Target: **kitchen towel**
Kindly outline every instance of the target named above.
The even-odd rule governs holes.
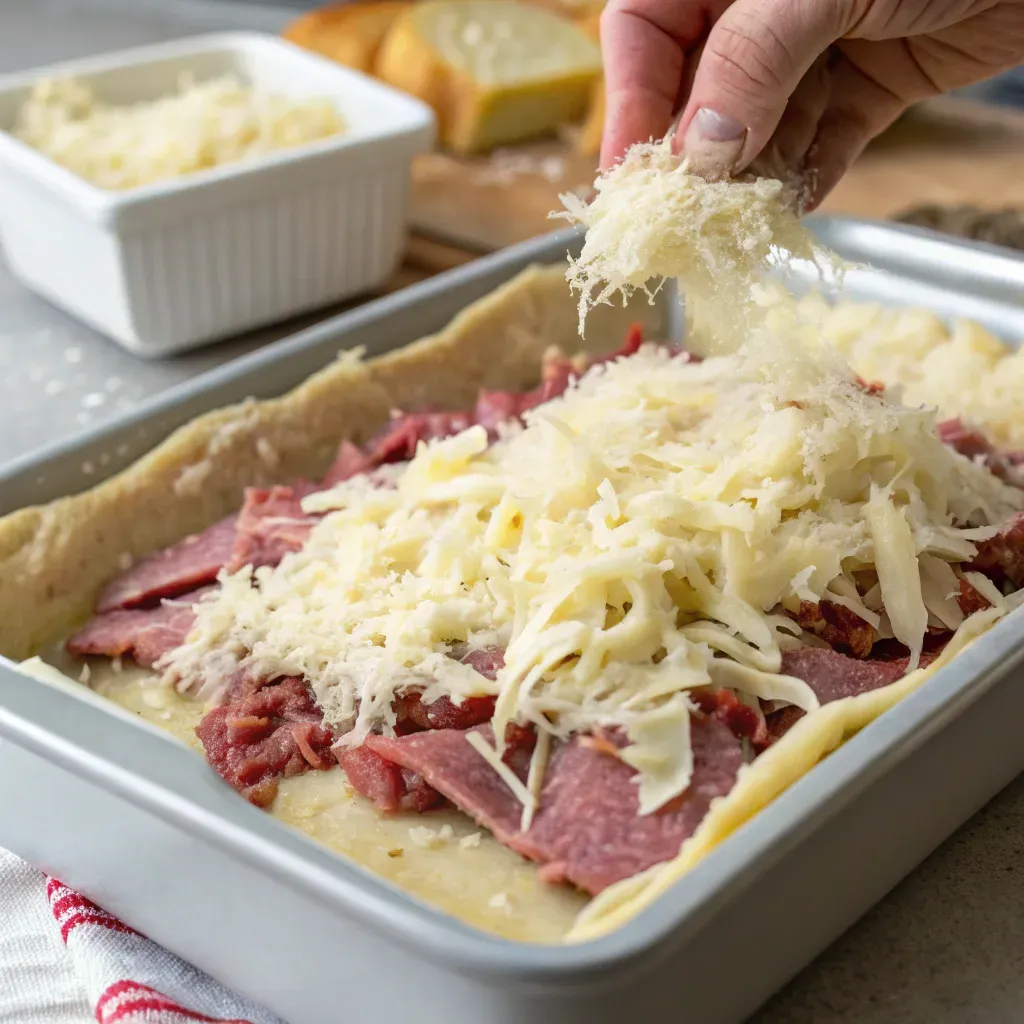
[[[284,1024],[281,1020],[247,1000],[238,997],[184,961],[156,945],[58,881],[41,874],[8,852],[0,850],[0,1024],[206,1024]]]

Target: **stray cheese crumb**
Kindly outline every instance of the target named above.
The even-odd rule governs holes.
[[[409,829],[409,835],[414,845],[426,849],[440,847],[454,840],[454,833],[451,825],[444,825],[438,831],[424,826],[414,826]]]
[[[459,842],[460,848],[465,849],[478,848],[482,840],[482,835],[479,831],[462,837]]]
[[[494,909],[503,910],[507,913],[511,913],[512,909],[511,901],[507,893],[500,892],[493,895],[488,902],[488,906]]]

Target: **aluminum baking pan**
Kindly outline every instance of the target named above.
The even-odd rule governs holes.
[[[740,1021],[865,911],[1024,766],[1016,722],[1024,711],[1020,625],[1013,615],[821,764],[729,839],[654,905],[621,929],[595,942],[569,947],[526,946],[482,934],[408,896],[236,798],[194,754],[79,688],[45,685],[0,666],[0,843],[86,893],[132,925],[293,1024],[416,1020],[425,1024],[517,1024],[536,1019],[558,1024],[675,1020],[729,1024]],[[279,393],[324,365],[343,347],[362,343],[375,353],[424,335],[531,262],[558,260],[577,239],[565,234],[530,242],[343,316],[164,395],[133,415],[12,467],[0,477],[3,509],[44,501],[97,482],[81,468],[107,454],[102,474],[113,473],[200,412],[244,398]],[[898,295],[902,304],[921,304],[934,289],[928,267],[949,258],[963,265],[955,286],[944,284],[944,312],[954,316],[984,291],[987,323],[1022,311],[989,265],[978,268],[959,243],[927,239],[908,229],[823,220],[817,229],[843,256],[871,260],[869,241],[890,256],[904,246]],[[850,280],[856,297],[890,301],[872,290],[870,273]]]

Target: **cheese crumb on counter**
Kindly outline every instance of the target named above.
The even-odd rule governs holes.
[[[255,90],[229,75],[200,83],[183,76],[176,94],[122,107],[99,102],[87,85],[75,79],[46,79],[37,83],[17,115],[13,133],[18,139],[83,178],[104,189],[122,190],[169,180],[334,136],[345,130],[344,121],[329,99],[318,97],[294,98]]]

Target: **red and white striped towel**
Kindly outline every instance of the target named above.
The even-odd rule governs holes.
[[[0,1022],[7,1024],[191,1024],[202,1022],[234,1024],[284,1024],[279,1019],[247,1000],[238,997],[189,964],[156,945],[58,881],[48,878],[7,852],[0,850]]]

